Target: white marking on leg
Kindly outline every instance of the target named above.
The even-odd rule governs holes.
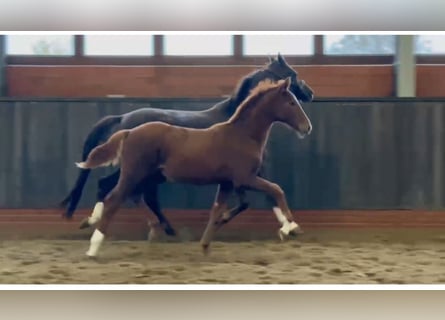
[[[295,231],[299,231],[300,228],[298,224],[293,221],[289,223],[289,222],[285,221],[287,222],[279,229],[286,235],[289,235],[290,232]]]
[[[280,229],[281,232],[286,235],[289,235],[290,231],[290,223],[286,221],[285,225],[284,223],[283,225]]]
[[[97,202],[90,217],[88,218],[88,222],[91,226],[92,225],[98,222],[101,218],[103,213],[104,207],[104,203],[102,202]]]
[[[282,210],[278,207],[273,207],[273,211],[277,218],[279,222],[283,225],[287,223],[287,219],[286,218],[282,212]]]
[[[278,207],[273,207],[273,210],[278,220],[282,225],[280,229],[281,234],[288,235],[289,235],[290,232],[295,231],[300,229],[299,225],[293,221],[289,222],[282,212],[282,210]]]
[[[105,237],[103,233],[100,230],[96,229],[95,230],[90,240],[90,245],[89,249],[86,253],[86,255],[92,257],[96,256],[97,253]]]
[[[148,241],[151,242],[157,238],[158,236],[157,226],[158,224],[157,222],[150,220],[152,219],[147,219],[148,231]]]
[[[86,169],[86,162],[77,162],[75,163],[78,168]]]

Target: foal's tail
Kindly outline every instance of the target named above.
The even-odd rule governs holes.
[[[115,126],[119,125],[122,119],[122,116],[107,116],[96,123],[88,135],[83,145],[82,160],[85,161],[92,149],[97,146],[109,136]],[[60,202],[60,207],[67,208],[64,217],[71,218],[80,200],[83,189],[90,173],[90,169],[81,169],[74,186],[66,197]]]
[[[124,141],[130,133],[130,130],[120,130],[112,135],[104,144],[98,146],[92,150],[85,161],[76,164],[79,168],[86,169],[93,169],[101,166],[116,165],[119,163],[121,155],[123,145]]]

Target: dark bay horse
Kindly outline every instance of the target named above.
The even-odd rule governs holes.
[[[311,123],[295,96],[289,90],[292,81],[288,78],[276,83],[266,80],[259,83],[242,103],[234,114],[228,121],[214,125],[206,129],[194,129],[175,126],[160,122],[144,124],[129,130],[121,130],[111,136],[107,142],[93,149],[85,161],[77,164],[79,168],[90,169],[120,162],[121,171],[117,185],[104,200],[104,214],[91,238],[87,256],[95,256],[107,232],[111,219],[126,198],[131,195],[140,182],[156,174],[161,171],[168,181],[201,185],[218,184],[218,189],[215,201],[210,213],[209,221],[201,239],[202,249],[207,253],[213,234],[227,210],[227,198],[234,190],[241,195],[247,189],[265,192],[275,203],[274,211],[279,213],[282,218],[281,232],[286,234],[299,229],[288,206],[283,190],[277,185],[257,176],[263,160],[263,154],[272,125],[276,122],[282,122],[295,130],[302,137],[310,133],[312,129]]]
[[[301,102],[310,102],[313,98],[313,90],[303,81],[297,78],[297,74],[279,53],[277,58],[272,58],[264,68],[255,71],[242,79],[232,96],[203,111],[190,111],[168,110],[149,108],[143,108],[122,115],[108,116],[99,121],[88,135],[83,147],[82,161],[86,159],[93,148],[103,142],[119,129],[129,129],[148,122],[159,121],[174,125],[191,128],[207,128],[216,123],[225,121],[233,115],[239,105],[248,95],[251,89],[255,87],[259,82],[266,79],[277,80],[291,78],[290,90]],[[167,234],[174,235],[175,231],[162,213],[157,196],[159,184],[164,182],[166,178],[159,174],[141,183],[135,191],[135,196],[143,194],[144,202],[157,217],[161,225]],[[97,222],[102,214],[104,198],[115,186],[119,178],[120,172],[119,170],[114,173],[101,179],[98,184],[97,201],[91,216],[81,224],[81,227],[87,227]],[[64,214],[68,218],[72,217],[80,199],[85,184],[90,173],[90,169],[81,169],[75,185],[60,205],[67,209]],[[247,203],[240,198],[240,205],[231,212],[235,215],[247,208]]]

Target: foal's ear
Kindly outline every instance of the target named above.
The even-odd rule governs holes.
[[[273,57],[271,56],[269,56],[268,55],[269,63],[272,63],[277,60]]]
[[[282,82],[281,86],[280,86],[283,91],[288,90],[290,87],[291,83],[291,79],[292,78],[288,77]]]

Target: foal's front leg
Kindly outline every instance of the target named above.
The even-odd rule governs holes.
[[[233,189],[233,185],[228,183],[226,184],[219,184],[215,201],[210,212],[209,220],[201,239],[201,244],[204,254],[208,254],[209,250],[209,246],[217,227],[217,223],[222,214],[227,208],[227,202],[230,195]]]
[[[272,197],[276,204],[276,207],[272,208],[274,212],[282,226],[279,231],[279,235],[282,241],[287,236],[291,234],[298,234],[303,233],[302,229],[299,226],[294,220],[293,216],[287,204],[286,198],[284,192],[279,185],[276,184],[259,177],[255,177],[254,179],[243,186],[252,189],[264,192],[271,197]]]

